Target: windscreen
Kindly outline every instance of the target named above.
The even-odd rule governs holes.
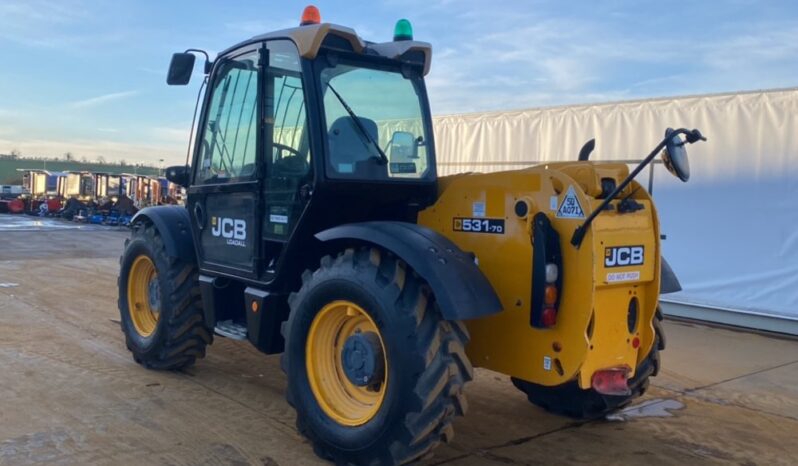
[[[378,69],[340,63],[322,70],[320,77],[324,103],[329,152],[326,171],[330,178],[379,179],[418,179],[427,177],[430,173],[429,153],[420,77],[406,77],[397,69]]]

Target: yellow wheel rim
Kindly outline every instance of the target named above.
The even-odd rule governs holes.
[[[140,255],[134,261],[129,271],[127,291],[128,307],[131,320],[138,334],[144,337],[148,337],[155,331],[160,315],[160,293],[157,280],[157,274],[155,266],[151,259],[145,255]]]
[[[334,301],[323,307],[315,317],[310,328],[306,344],[306,366],[311,389],[322,410],[332,419],[343,426],[359,426],[371,420],[378,412],[384,399],[388,378],[388,363],[383,339],[375,323],[368,313],[358,305],[348,301]],[[381,349],[383,369],[378,379],[363,387],[353,384],[347,376],[344,369],[343,354],[344,345],[348,338],[359,333],[370,332],[377,336]]]

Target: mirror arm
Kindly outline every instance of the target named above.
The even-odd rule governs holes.
[[[205,50],[199,49],[189,48],[191,49],[186,49],[184,53],[196,53],[201,54],[205,56],[204,71],[206,75],[210,73],[212,67],[212,63],[210,59],[209,55]]]
[[[640,171],[654,159],[666,144],[667,138],[658,144],[654,150],[607,196],[597,208],[593,210],[590,214],[580,226],[576,228],[571,239],[571,244],[578,249],[582,242],[587,230],[595,218],[600,212],[604,210],[609,203],[635,178]]]
[[[626,188],[631,182],[658,154],[666,145],[668,140],[680,134],[685,134],[687,142],[691,143],[700,140],[705,140],[700,133],[695,130],[691,131],[683,128],[674,131],[664,138],[646,158],[607,196],[597,208],[593,210],[590,214],[580,226],[576,228],[571,239],[571,244],[577,248],[579,248],[588,229],[594,220],[618,194]]]

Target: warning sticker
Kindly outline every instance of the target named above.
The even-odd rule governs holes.
[[[474,202],[472,205],[472,216],[475,217],[485,217],[486,215],[486,206],[484,202]]]
[[[286,215],[282,215],[270,214],[270,222],[273,223],[287,224],[288,222],[288,218]]]
[[[628,281],[638,281],[640,278],[640,271],[633,271],[631,272],[626,272],[608,273],[606,282],[610,283],[614,283]]]
[[[574,187],[570,185],[556,213],[556,217],[561,218],[585,218],[584,212],[575,193]]]

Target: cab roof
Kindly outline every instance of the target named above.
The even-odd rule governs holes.
[[[329,36],[336,36],[347,41],[354,53],[360,54],[375,55],[395,60],[400,60],[411,52],[419,52],[423,54],[423,75],[429,73],[432,51],[431,45],[427,42],[415,41],[393,41],[378,43],[365,41],[351,28],[330,23],[319,23],[285,29],[259,35],[235,45],[221,52],[220,57],[245,45],[269,39],[288,39],[295,43],[302,58],[315,59],[325,40]]]

